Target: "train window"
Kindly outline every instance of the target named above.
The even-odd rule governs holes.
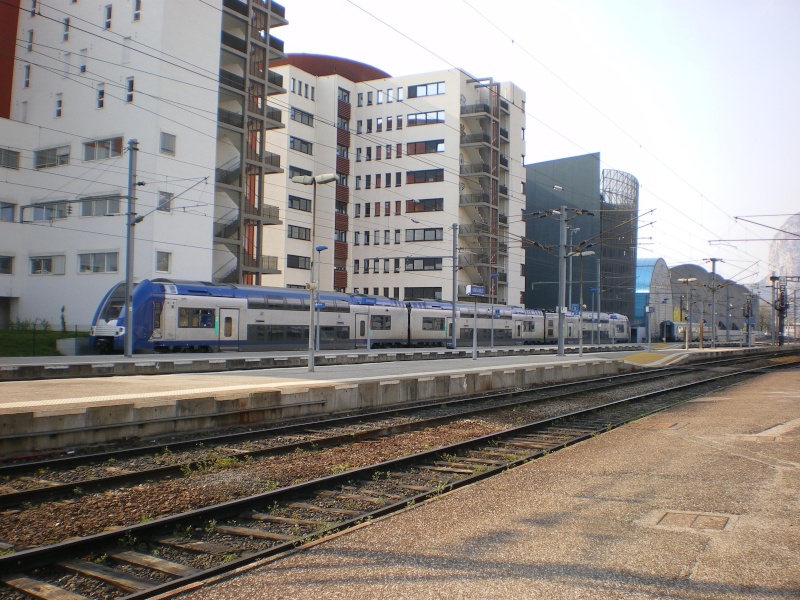
[[[305,310],[305,304],[302,298],[296,298],[290,297],[285,299],[286,303],[285,309],[290,310]]]
[[[284,303],[284,299],[281,297],[266,297],[267,308],[273,310],[282,310],[285,308]]]
[[[263,295],[248,294],[247,299],[247,305],[248,309],[264,309],[268,308],[267,300]]]
[[[366,326],[365,321],[361,321],[359,324],[359,336],[363,338],[366,334]]]
[[[445,318],[423,317],[422,324],[422,329],[425,330],[444,331],[445,327]]]
[[[535,322],[533,321],[526,321],[524,324],[526,333],[527,332],[535,332]]]
[[[233,333],[232,328],[233,330],[233,321],[232,317],[226,317],[224,321],[224,337],[232,337]]]
[[[308,338],[308,326],[300,326],[290,325],[286,327],[286,340],[290,342],[294,342],[303,340]]]
[[[216,313],[215,309],[184,308],[179,308],[178,326],[184,328],[213,328],[215,325],[215,317]]]
[[[391,315],[372,315],[371,318],[370,329],[374,331],[375,330],[391,330]]]

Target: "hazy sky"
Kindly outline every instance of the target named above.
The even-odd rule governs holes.
[[[748,285],[769,275],[768,242],[739,240],[771,239],[776,231],[734,219],[740,216],[770,227],[780,227],[790,214],[800,211],[800,0],[532,0],[481,2],[473,0],[407,0],[398,3],[381,0],[282,0],[290,24],[275,31],[289,53],[305,52],[335,55],[365,62],[397,76],[458,67],[473,75],[514,82],[527,92],[526,164],[600,151],[604,167],[630,172],[640,181],[640,225],[640,240],[639,257],[663,257],[669,266],[690,262],[700,264],[711,256],[724,260],[716,266],[721,275]],[[710,240],[737,240],[717,244]]]

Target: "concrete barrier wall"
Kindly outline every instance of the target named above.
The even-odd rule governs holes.
[[[317,416],[321,417],[368,409],[378,409],[457,398],[477,393],[520,389],[569,380],[615,374],[634,369],[618,361],[590,360],[586,362],[510,369],[500,368],[466,373],[401,377],[389,380],[371,380],[356,384],[320,383],[301,388],[263,390],[238,396],[161,399],[145,403],[126,403],[108,406],[22,413],[5,415],[0,422],[0,456],[10,456],[72,446],[108,443],[126,439],[155,437],[172,434],[251,425],[264,426],[281,421]]]

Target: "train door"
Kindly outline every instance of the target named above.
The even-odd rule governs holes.
[[[365,311],[364,313],[355,313],[355,328],[353,337],[354,341],[354,348],[367,347],[367,343],[369,334],[368,329],[368,325],[369,315]]]
[[[239,350],[239,334],[238,330],[239,322],[239,309],[220,308],[219,313],[219,327],[218,340],[221,348]]]
[[[172,299],[166,298],[164,302],[164,307],[162,315],[162,340],[176,340],[177,334],[176,328],[177,326],[177,313],[176,300]]]

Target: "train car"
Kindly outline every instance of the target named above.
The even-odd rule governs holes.
[[[610,313],[608,316],[608,338],[611,343],[626,343],[630,342],[631,333],[628,319],[625,315],[614,313]]]
[[[686,332],[689,327],[689,323],[683,322],[663,321],[659,327],[659,339],[666,342],[684,342],[686,339]],[[700,338],[700,325],[692,321],[689,342],[699,342]],[[703,339],[710,341],[712,333],[710,323],[703,323]]]
[[[512,307],[511,312],[513,332],[513,343],[522,345],[545,344],[545,313],[540,310],[517,307]]]
[[[320,294],[322,299],[329,297],[332,293],[350,297],[350,311],[354,327],[351,335],[352,343],[349,347],[358,348],[369,348],[406,347],[409,342],[409,310],[404,302],[383,297],[364,295],[352,295],[328,292]],[[325,338],[321,333],[322,348],[334,348],[324,344]]]

